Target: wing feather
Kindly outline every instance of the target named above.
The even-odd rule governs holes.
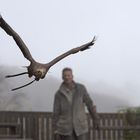
[[[95,36],[92,41],[83,45],[79,47],[74,48],[66,52],[52,60],[51,62],[46,64],[47,68],[49,63],[50,68],[52,66],[61,60],[68,56],[72,54],[78,53],[80,51],[85,51],[85,50],[90,48],[90,46],[94,45],[95,41]]]
[[[29,50],[21,38],[10,26],[11,25],[8,25],[4,19],[3,19],[1,15],[0,16],[0,26],[8,35],[12,36],[18,46],[26,59],[27,59],[31,62],[34,61],[34,60]]]

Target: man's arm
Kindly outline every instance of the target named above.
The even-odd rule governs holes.
[[[53,111],[53,125],[54,133],[57,133],[57,127],[56,126],[60,112],[60,103],[58,94],[56,93],[54,98]]]
[[[91,116],[93,120],[94,129],[95,128],[97,128],[98,130],[99,126],[99,117],[97,113],[96,106],[94,105],[92,100],[87,91],[85,87],[84,88],[84,94],[85,92],[84,97],[84,101]]]

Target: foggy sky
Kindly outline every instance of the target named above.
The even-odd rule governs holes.
[[[139,15],[140,11],[139,7],[140,3],[138,0],[105,0],[107,1],[99,0],[68,0],[70,1],[62,0],[57,1],[55,0],[39,0],[35,1],[31,0],[30,1],[24,0],[25,1],[13,0],[12,1],[6,0],[0,0],[0,11],[3,17],[15,30],[22,38],[28,47],[35,59],[40,62],[46,63],[62,53],[74,47],[76,47],[91,40],[94,35],[99,36],[94,46],[89,50],[70,56],[58,63],[50,69],[49,75],[56,77],[60,80],[61,78],[61,70],[66,66],[72,67],[74,71],[75,80],[81,81],[92,90],[97,88],[95,83],[105,83],[114,89],[119,89],[119,93],[114,92],[104,93],[119,97],[121,99],[126,99],[136,105],[140,105],[139,99],[140,97],[140,85],[139,87],[140,79],[140,68],[139,61],[140,63],[139,51],[140,41],[139,43],[140,30],[139,26],[140,24]],[[0,64],[5,65],[24,66],[30,64],[24,57],[11,37],[7,35],[1,28],[0,30],[0,44],[1,48],[0,55]],[[99,88],[101,92],[109,90],[105,87]]]

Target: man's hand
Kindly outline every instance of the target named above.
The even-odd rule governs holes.
[[[99,130],[100,128],[98,120],[97,121],[93,121],[93,129]]]
[[[54,140],[61,140],[61,136],[59,134],[55,134],[54,136]]]
[[[94,116],[93,121],[93,128],[97,130],[101,129],[100,128],[99,123],[99,117],[97,113],[96,106],[95,104],[93,107]]]

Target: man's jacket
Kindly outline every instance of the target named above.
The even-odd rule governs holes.
[[[85,110],[85,105],[86,105],[89,112],[94,120],[98,119],[97,118],[97,115],[93,108],[93,103],[90,97],[87,92],[86,88],[81,84],[77,83],[75,83],[75,92],[73,95],[73,99],[71,104],[66,95],[66,90],[62,90],[65,88],[63,88],[64,84],[62,82],[62,84],[57,92],[56,92],[54,101],[53,116],[53,125],[55,133],[61,134],[64,135],[71,135],[73,131],[74,130],[77,136],[78,136],[87,132],[88,132],[88,123],[87,116]]]

